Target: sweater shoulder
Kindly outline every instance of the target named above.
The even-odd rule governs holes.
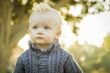
[[[60,61],[63,62],[65,62],[67,59],[71,54],[62,48],[59,48],[60,57]]]
[[[62,48],[60,48],[60,52],[62,56],[63,55],[67,57],[71,55],[70,53]]]
[[[28,60],[29,56],[29,50],[27,50],[23,52],[19,57],[19,59],[20,59],[24,62]]]

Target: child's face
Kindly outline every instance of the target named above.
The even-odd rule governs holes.
[[[36,44],[50,44],[54,42],[54,40],[58,38],[60,32],[57,31],[57,27],[54,25],[56,25],[55,21],[50,15],[46,14],[35,14],[35,16],[33,16],[30,23],[30,27],[29,31],[31,38],[32,41]]]

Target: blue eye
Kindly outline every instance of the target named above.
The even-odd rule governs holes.
[[[37,26],[33,26],[33,29],[37,29],[39,27]]]

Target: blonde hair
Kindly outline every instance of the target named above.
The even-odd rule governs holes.
[[[34,14],[41,13],[46,14],[44,13],[51,12],[50,15],[51,13],[52,17],[53,15],[56,20],[58,25],[57,25],[60,29],[61,31],[62,18],[59,12],[53,8],[51,7],[46,3],[41,3],[36,6],[35,4],[35,7],[32,8],[34,8],[32,13],[31,14],[29,20],[29,24],[32,18],[33,15],[34,17]]]

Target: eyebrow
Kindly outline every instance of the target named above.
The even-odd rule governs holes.
[[[41,23],[36,23],[38,24],[33,24],[33,26],[38,26],[40,25],[43,26],[41,25],[51,27],[51,24]]]

